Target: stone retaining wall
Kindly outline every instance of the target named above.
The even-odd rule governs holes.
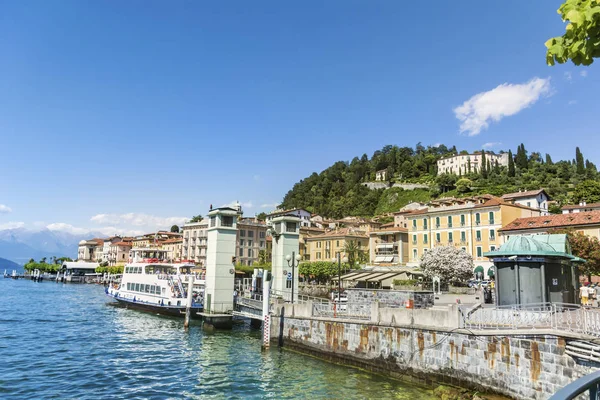
[[[416,377],[427,383],[445,383],[469,388],[496,392],[518,399],[547,399],[557,390],[572,381],[595,370],[594,366],[581,364],[565,353],[566,338],[548,334],[534,333],[530,335],[511,336],[506,334],[490,335],[475,335],[463,330],[448,330],[436,328],[385,325],[374,323],[308,317],[308,311],[299,308],[285,311],[289,316],[285,317],[283,330],[284,344],[325,358],[359,366],[395,377]],[[271,336],[276,341],[280,332],[279,317],[272,317]]]
[[[348,305],[366,310],[370,310],[371,304],[377,302],[390,308],[395,308],[406,307],[407,300],[412,300],[415,308],[427,308],[434,305],[434,293],[430,291],[412,291],[390,290],[360,289],[346,289],[348,300]]]

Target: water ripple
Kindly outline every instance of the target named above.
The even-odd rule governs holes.
[[[2,399],[44,398],[51,399],[207,399],[270,398],[282,399],[299,398],[357,398],[432,399],[431,392],[350,368],[329,364],[316,359],[274,348],[267,352],[261,352],[261,332],[252,328],[246,323],[236,324],[231,332],[218,332],[208,335],[203,333],[198,325],[194,325],[186,332],[180,319],[167,318],[108,305],[102,287],[87,285],[67,285],[51,282],[35,283],[30,281],[5,279],[0,282],[0,393]]]

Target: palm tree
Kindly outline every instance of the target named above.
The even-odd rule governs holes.
[[[268,260],[268,254],[266,250],[260,250],[258,254],[258,260],[259,264],[263,264],[261,265],[267,264]]]
[[[350,240],[346,240],[342,249],[348,259],[348,262],[351,266],[355,264],[356,257],[359,252],[359,250],[356,241]]]

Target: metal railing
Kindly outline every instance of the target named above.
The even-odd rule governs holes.
[[[332,302],[327,303],[313,304],[312,315],[316,317],[324,317],[348,319],[369,320],[371,319],[370,307],[367,309],[355,307],[343,303],[339,304]]]
[[[596,371],[577,380],[567,385],[555,393],[549,400],[570,400],[575,398],[578,396],[587,392],[590,400],[595,400],[599,399],[600,387],[600,371]]]
[[[571,332],[600,337],[600,310],[580,306],[576,304],[556,303],[540,303],[536,304],[501,306],[492,308],[475,307],[469,310],[461,308],[461,327],[472,329],[550,329]]]

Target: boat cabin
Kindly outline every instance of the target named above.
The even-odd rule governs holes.
[[[141,263],[145,262],[150,263],[154,263],[167,262],[167,250],[157,248],[149,247],[143,248],[134,248],[130,250],[129,255],[129,263]]]

